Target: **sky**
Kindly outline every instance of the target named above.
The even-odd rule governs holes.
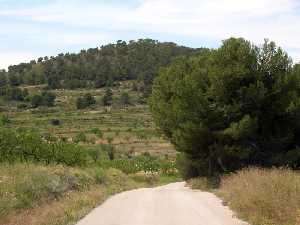
[[[0,68],[5,69],[10,65],[26,62],[41,56],[49,56],[69,52],[78,52],[82,49],[92,48],[121,40],[134,40],[142,38],[150,38],[161,41],[171,41],[181,45],[192,47],[204,47],[215,48],[221,45],[222,40],[231,37],[243,37],[258,45],[262,44],[265,38],[274,41],[286,51],[293,58],[294,62],[300,62],[300,0],[294,0],[154,0],[46,0],[0,0]]]

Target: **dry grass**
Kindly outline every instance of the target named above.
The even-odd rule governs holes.
[[[109,195],[128,190],[143,187],[147,187],[167,182],[172,182],[178,179],[177,177],[168,177],[148,176],[144,174],[137,174],[127,175],[116,169],[112,168],[105,170],[98,168],[74,168],[59,166],[47,166],[31,164],[16,164],[14,165],[0,165],[0,225],[66,225],[73,224],[106,199]]]
[[[99,204],[100,202],[104,200],[105,196],[103,188],[97,187],[89,191],[83,192],[74,192],[70,193],[66,196],[58,200],[46,201],[40,204],[39,207],[28,209],[18,213],[12,214],[1,220],[0,225],[56,225],[69,224],[77,221],[86,214],[93,208]]]
[[[200,177],[196,178],[193,178],[188,180],[186,185],[193,189],[198,189],[204,191],[213,191],[214,187],[215,189],[217,185],[215,179],[211,179],[204,177]]]
[[[226,201],[228,202],[230,207],[242,218],[254,225],[300,225],[300,173],[287,169],[268,169],[248,168],[250,169],[245,169],[222,179],[220,188],[217,193]]]

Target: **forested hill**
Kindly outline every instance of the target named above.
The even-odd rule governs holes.
[[[151,39],[139,39],[141,40],[128,42],[118,40],[116,44],[110,44],[96,48],[92,48],[87,50],[83,50],[77,54],[72,54],[68,53],[59,55],[55,57],[41,57],[36,61],[34,60],[29,63],[22,63],[18,65],[10,66],[7,73],[3,71],[0,75],[0,86],[8,85],[17,86],[21,84],[30,85],[47,84],[50,89],[57,89],[62,88],[71,89],[89,87],[94,87],[98,88],[104,86],[109,86],[115,81],[134,79],[138,79],[142,91],[147,92],[152,83],[153,78],[160,67],[170,64],[173,58],[184,55],[191,55],[196,53],[200,49],[194,49],[186,47],[180,46],[174,43],[166,42],[162,43]]]

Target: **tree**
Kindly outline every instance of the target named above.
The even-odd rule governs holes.
[[[18,76],[16,75],[18,74],[16,74],[12,73],[14,74],[9,74],[9,81],[10,85],[15,86],[21,85],[20,84],[20,80]]]
[[[5,71],[1,71],[0,69],[0,88],[5,87],[8,83],[7,77]]]
[[[151,110],[156,123],[175,146],[183,155],[183,160],[187,177],[203,175],[211,176],[223,172],[233,171],[242,167],[250,165],[273,166],[289,165],[295,167],[300,167],[300,156],[298,148],[300,141],[300,105],[299,72],[293,71],[291,61],[287,54],[280,48],[276,47],[275,43],[266,41],[261,49],[241,38],[237,39],[232,38],[224,41],[222,46],[218,50],[204,51],[195,57],[178,59],[169,67],[163,70],[154,83],[151,100]]]
[[[84,109],[86,107],[84,101],[82,97],[80,97],[76,99],[76,108],[79,109]]]
[[[40,106],[45,106],[49,107],[54,106],[54,103],[56,98],[55,94],[54,94],[50,92],[42,92],[40,96],[40,94],[36,94],[32,96],[31,100],[31,104],[33,108],[36,108]]]
[[[33,108],[36,108],[42,105],[43,105],[43,97],[41,95],[35,94],[37,95],[33,95],[31,99],[31,104]]]
[[[104,106],[108,106],[112,104],[113,96],[112,90],[108,88],[109,89],[106,89],[105,95],[103,97],[102,101]]]
[[[195,54],[199,49],[194,49],[176,45],[177,44],[167,42],[163,43],[149,39],[141,39],[137,41],[131,41],[127,43],[124,41],[119,41],[114,44],[110,44],[96,48],[84,50],[77,54],[60,54],[55,56],[40,58],[36,61],[32,61],[29,63],[23,63],[14,66],[10,66],[7,73],[11,84],[15,86],[21,84],[37,84],[46,83],[50,89],[66,88],[71,89],[80,88],[85,86],[98,88],[103,87],[112,87],[116,81],[130,80],[139,78],[140,82],[142,82],[144,86],[145,95],[148,95],[153,79],[156,75],[160,67],[169,65],[172,60],[178,56]]]
[[[44,106],[48,106],[49,107],[54,106],[54,103],[56,98],[55,94],[54,94],[50,92],[43,92],[41,96],[42,96],[43,100],[43,104]]]
[[[127,92],[123,92],[120,97],[120,104],[126,106],[131,104],[130,97],[130,96]]]
[[[83,109],[95,104],[96,102],[95,98],[89,93],[86,94],[82,97],[77,98],[76,103],[77,110],[78,109]]]

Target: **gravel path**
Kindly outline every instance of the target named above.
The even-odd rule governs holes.
[[[233,217],[233,213],[226,207],[222,205],[221,200],[211,193],[193,190],[186,187],[184,181],[154,188],[139,189],[121,193],[110,198],[103,204],[94,210],[88,215],[80,221],[77,225],[244,225],[247,224]]]

